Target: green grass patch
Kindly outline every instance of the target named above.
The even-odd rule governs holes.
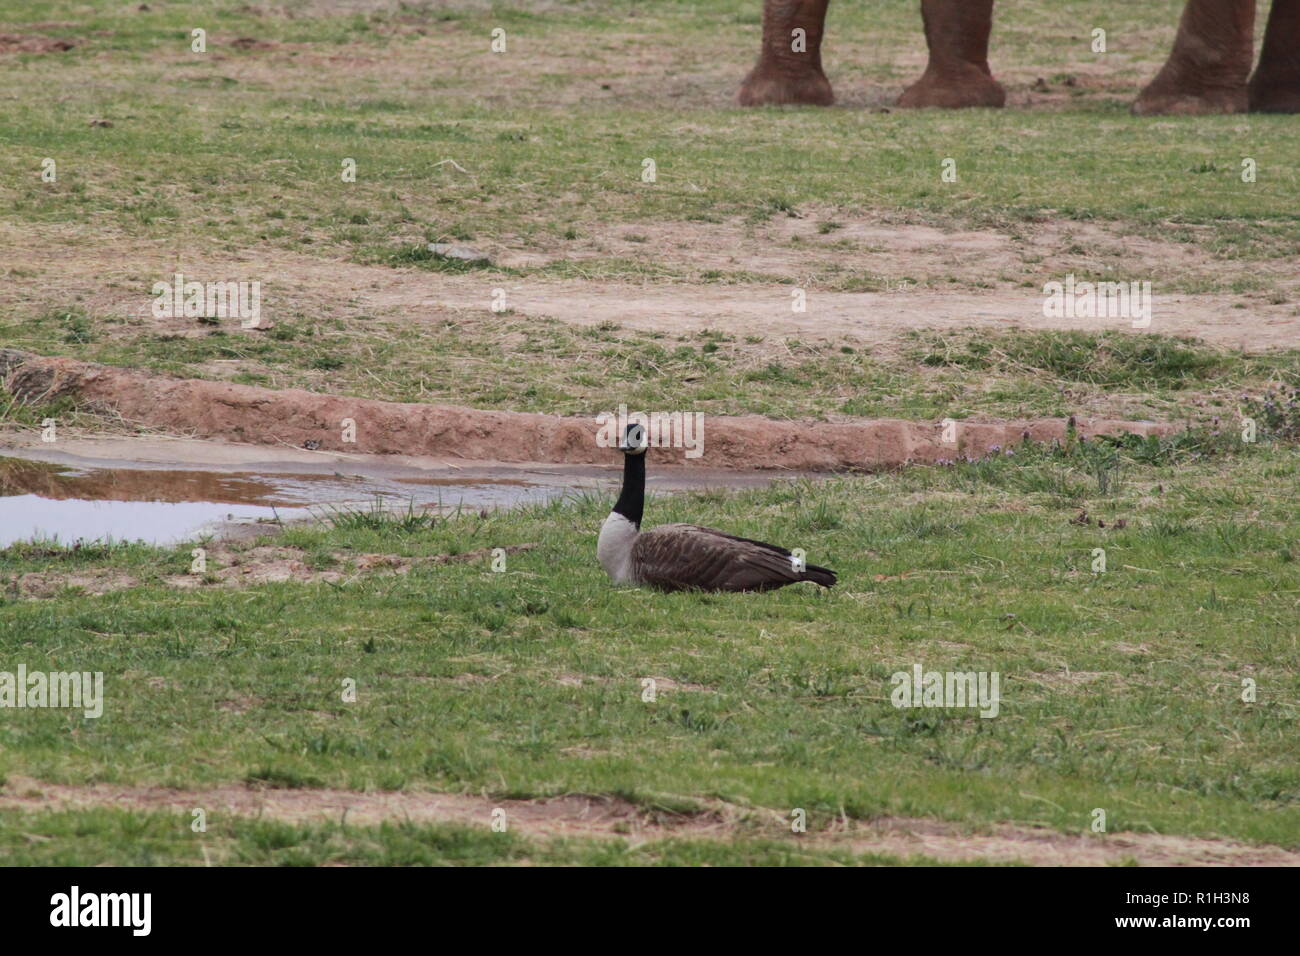
[[[1079,331],[1014,331],[954,335],[937,332],[911,332],[906,336],[915,344],[910,354],[924,366],[984,372],[989,370],[1047,374],[1060,381],[1112,388],[1127,388],[1143,390],[1180,389],[1217,378],[1229,371],[1252,367],[1263,370],[1275,367],[1271,358],[1254,359],[1213,349],[1194,339],[1155,335],[1140,336],[1110,331],[1095,333]]]
[[[625,329],[612,322],[583,327],[556,320],[502,314],[417,325],[365,316],[324,318],[302,315],[283,321],[264,335],[238,335],[217,328],[192,338],[128,331],[107,318],[92,322],[92,342],[61,348],[83,359],[197,378],[227,377],[223,363],[237,362],[236,382],[280,388],[294,387],[389,401],[446,403],[481,408],[591,416],[625,403],[631,407],[698,410],[710,415],[761,414],[779,418],[898,417],[919,420],[984,416],[1007,418],[1089,415],[1170,421],[1235,421],[1256,397],[1262,406],[1281,383],[1300,384],[1300,350],[1244,354],[1158,334],[1014,331],[910,332],[897,350],[873,350],[842,343],[742,337],[714,331],[676,334]],[[0,335],[15,346],[44,351],[54,322],[8,323],[0,317]],[[42,414],[13,405],[0,393],[0,419],[38,425]],[[61,399],[57,416],[62,424],[73,405]]]
[[[94,598],[72,594],[0,603],[0,659],[106,673],[106,712],[98,721],[56,710],[12,712],[0,728],[0,774],[71,784],[102,782],[196,787],[246,782],[268,787],[449,790],[527,798],[569,793],[613,794],[651,808],[718,799],[744,807],[805,808],[817,827],[844,813],[862,820],[884,814],[932,816],[971,825],[1006,819],[1083,833],[1095,807],[1107,807],[1111,828],[1300,844],[1300,781],[1293,756],[1300,537],[1297,451],[1285,445],[1215,447],[1213,436],[1175,440],[1070,443],[1059,449],[1017,449],[987,461],[818,483],[783,483],[762,491],[653,498],[648,523],[688,519],[797,547],[842,575],[831,593],[791,588],[768,595],[657,594],[612,588],[593,559],[594,533],[610,503],[605,496],[442,522],[415,532],[396,518],[289,530],[277,543],[311,553],[387,553],[420,556],[539,541],[495,574],[488,563],[418,565],[406,576],[363,575],[342,586],[284,583],[241,589],[168,590],[158,577],[187,562],[187,548],[104,551],[91,564],[137,572],[142,586]],[[963,711],[898,711],[889,703],[890,675],[916,663],[931,669],[999,671],[1004,685],[1000,717],[988,721]],[[12,548],[2,554],[3,576],[60,569],[69,559],[38,549]],[[1111,450],[1124,478],[1102,488],[1093,458]],[[649,705],[640,696],[646,676],[678,683]],[[1246,678],[1257,683],[1257,701],[1241,701]],[[1107,571],[1094,572],[1095,549],[1106,550]],[[346,680],[356,681],[356,702],[342,699]]]

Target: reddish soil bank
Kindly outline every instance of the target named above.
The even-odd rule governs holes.
[[[383,402],[293,390],[278,391],[230,383],[169,378],[135,370],[0,350],[0,371],[8,391],[25,403],[45,402],[62,396],[136,424],[204,438],[362,453],[442,456],[475,460],[576,464],[613,462],[617,452],[597,445],[598,427],[594,418],[565,418],[536,414],[477,410],[451,406]],[[956,423],[956,443],[943,442],[943,424],[889,419],[837,424],[772,421],[758,416],[730,417],[706,416],[702,457],[686,459],[682,448],[651,448],[651,461],[725,468],[774,468],[811,471],[866,470],[906,463],[983,456],[1027,438],[1039,442],[1065,438],[1068,423],[1061,419]],[[1076,426],[1081,437],[1129,432],[1144,435],[1170,433],[1176,426],[1143,422],[1079,419]],[[355,421],[355,443],[343,442],[343,421]]]

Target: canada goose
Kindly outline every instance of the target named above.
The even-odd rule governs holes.
[[[646,433],[642,425],[629,425],[619,446],[625,457],[623,482],[620,495],[599,533],[596,557],[613,582],[648,586],[666,591],[689,589],[737,592],[770,590],[801,581],[810,581],[827,588],[837,583],[834,571],[810,564],[798,569],[789,549],[689,524],[668,524],[643,533],[640,529],[644,506]]]

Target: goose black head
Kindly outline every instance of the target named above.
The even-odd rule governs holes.
[[[644,454],[648,446],[648,435],[644,425],[637,423],[632,423],[627,426],[625,433],[619,445],[619,449],[626,455],[639,455]]]

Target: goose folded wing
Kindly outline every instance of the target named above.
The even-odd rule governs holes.
[[[636,574],[644,584],[666,590],[696,589],[730,591],[764,590],[785,585],[802,579],[790,561],[790,552],[783,548],[729,535],[712,529],[686,524],[673,524],[659,527],[639,535],[633,549],[633,561]]]

